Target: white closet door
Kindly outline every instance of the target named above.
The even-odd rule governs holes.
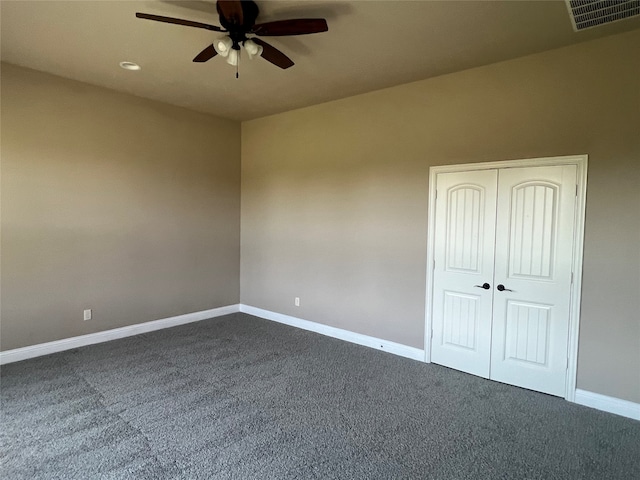
[[[559,396],[564,395],[567,363],[569,326],[577,168],[573,166],[551,166],[553,167],[509,168],[499,170],[496,234],[493,323],[491,354],[491,379]]]
[[[433,333],[431,358],[433,362],[483,377],[489,376],[493,284],[497,175],[497,169],[467,172],[438,174],[437,181],[433,310]],[[489,288],[481,288],[485,283]]]

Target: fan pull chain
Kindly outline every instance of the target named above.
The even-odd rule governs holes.
[[[239,70],[240,56],[241,50],[238,50],[238,57],[236,65],[236,79],[240,78],[239,77]]]

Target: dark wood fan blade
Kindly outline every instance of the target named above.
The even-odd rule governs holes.
[[[205,62],[217,55],[217,52],[212,44],[199,53],[193,60],[193,62],[199,62],[197,63]]]
[[[286,20],[270,22],[260,24],[256,24],[253,28],[252,32],[261,36],[277,36],[300,35],[310,34],[328,31],[328,26],[325,19],[294,19],[290,20]]]
[[[241,0],[217,0],[217,10],[221,18],[221,23],[228,28],[233,25],[242,25],[244,16],[242,4]]]
[[[217,26],[187,20],[150,14],[142,13],[136,13],[136,17],[139,18],[180,25],[210,30],[218,32],[222,32],[226,31]]]
[[[264,58],[268,61],[281,68],[284,69],[288,68],[294,65],[293,61],[283,53],[274,47],[269,44],[258,38],[251,38],[254,42],[263,47],[263,51],[261,55]]]

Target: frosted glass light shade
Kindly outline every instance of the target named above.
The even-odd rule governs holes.
[[[228,64],[235,66],[238,64],[239,56],[239,51],[234,49],[231,49],[228,53],[227,60],[226,60]]]
[[[232,48],[233,43],[231,39],[227,35],[225,37],[218,39],[214,42],[214,48],[218,54],[224,57],[228,57],[231,51],[233,51]]]
[[[263,47],[252,40],[246,40],[243,45],[248,56],[251,60],[254,56],[259,56],[261,55],[263,51]]]

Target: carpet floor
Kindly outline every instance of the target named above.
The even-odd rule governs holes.
[[[418,362],[242,314],[231,315],[3,366],[1,374],[0,476],[5,479],[541,479],[640,479],[640,422],[572,404],[561,399],[482,379],[432,364]]]

